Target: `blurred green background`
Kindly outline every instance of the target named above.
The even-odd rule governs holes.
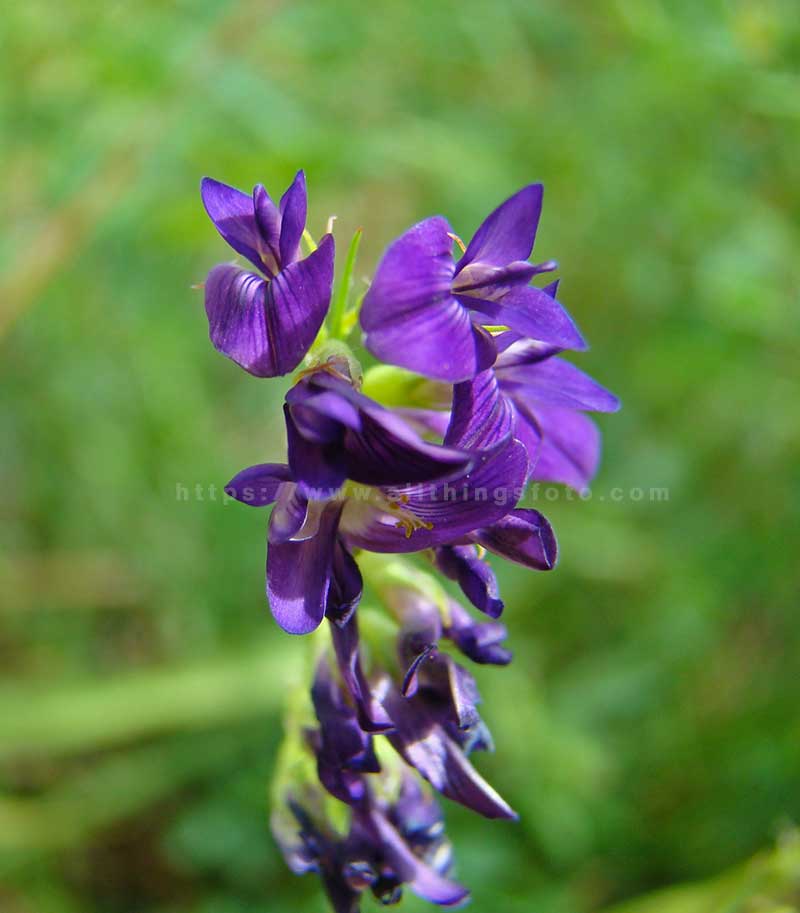
[[[259,180],[279,194],[301,165],[308,173],[313,233],[335,212],[341,245],[358,225],[365,229],[359,273],[369,274],[384,246],[410,223],[441,211],[466,238],[488,211],[525,182],[543,180],[547,192],[536,257],[560,259],[563,297],[594,346],[578,362],[623,398],[624,411],[601,419],[606,452],[591,500],[542,500],[560,538],[562,560],[554,574],[503,571],[514,665],[477,671],[498,753],[477,763],[522,814],[519,825],[481,821],[449,804],[448,822],[476,911],[588,913],[676,883],[703,883],[624,908],[657,913],[800,910],[800,854],[789,829],[800,817],[800,628],[797,621],[799,524],[800,6],[791,0],[697,0],[358,2],[47,3],[33,0],[4,10],[2,69],[2,240],[0,244],[0,909],[5,913],[259,913],[325,909],[315,879],[289,876],[267,830],[266,788],[280,735],[280,706],[302,645],[275,630],[263,596],[265,513],[225,504],[211,493],[244,466],[280,456],[282,381],[255,381],[210,349],[198,281],[229,253],[199,205],[198,182],[205,173],[248,189]]]

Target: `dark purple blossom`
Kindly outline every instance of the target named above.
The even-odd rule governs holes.
[[[535,184],[523,188],[493,211],[480,226],[458,262],[452,256],[454,235],[447,220],[437,215],[413,226],[387,249],[363,303],[361,321],[367,348],[380,359],[444,381],[455,382],[469,379],[492,365],[496,356],[495,342],[486,327],[505,326],[521,335],[563,348],[583,349],[587,346],[566,310],[551,296],[529,284],[533,276],[556,268],[553,262],[536,265],[527,262],[532,250],[541,211],[543,185]]]
[[[304,174],[301,170],[276,206],[262,185],[257,185],[251,196],[210,178],[204,178],[201,185],[201,195],[208,214],[221,235],[236,252],[247,259],[258,272],[245,269],[233,264],[222,264],[212,269],[205,282],[205,303],[211,341],[216,349],[255,376],[270,377],[285,374],[297,367],[310,348],[325,318],[330,303],[334,256],[334,237],[326,235],[315,250],[305,259],[300,258],[300,243],[306,221],[306,190]]]
[[[459,905],[469,898],[468,890],[451,879],[452,853],[444,831],[441,813],[435,800],[423,793],[419,785],[405,774],[397,799],[389,801],[370,795],[352,808],[349,830],[344,837],[332,832],[314,819],[309,811],[296,799],[288,799],[295,826],[274,829],[287,863],[295,873],[318,872],[335,913],[359,913],[361,896],[368,890],[384,905],[396,904],[401,899],[403,886],[407,885],[418,897],[447,908]]]
[[[289,440],[289,465],[263,463],[240,472],[225,488],[228,494],[254,507],[276,503],[268,526],[267,591],[272,612],[285,631],[304,634],[319,626],[327,609],[331,586],[348,586],[343,578],[351,562],[348,556],[354,547],[380,552],[412,552],[460,541],[474,532],[475,536],[506,517],[521,493],[528,465],[524,447],[501,428],[486,439],[487,450],[466,451],[459,442],[469,436],[488,404],[475,401],[476,414],[470,418],[468,406],[452,421],[456,432],[441,446],[422,440],[402,419],[357,392],[342,378],[323,371],[302,379],[287,397],[286,417]]]

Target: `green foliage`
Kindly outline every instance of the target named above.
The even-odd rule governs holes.
[[[18,913],[256,913],[324,909],[316,883],[288,874],[267,832],[267,787],[279,743],[282,699],[304,670],[297,642],[275,630],[263,598],[265,513],[225,502],[221,487],[242,466],[282,458],[281,397],[288,382],[255,382],[210,349],[198,282],[229,253],[203,214],[197,187],[203,173],[243,186],[285,187],[300,165],[308,170],[314,238],[334,212],[340,253],[359,225],[365,229],[350,295],[356,301],[384,245],[423,216],[443,211],[464,238],[503,197],[532,179],[547,185],[537,258],[560,258],[563,298],[594,347],[575,360],[623,398],[622,413],[604,418],[605,461],[589,501],[541,486],[536,503],[554,522],[563,555],[555,573],[503,572],[514,665],[477,672],[498,752],[478,765],[521,814],[520,825],[480,821],[448,805],[460,868],[480,911],[586,913],[680,882],[702,883],[618,908],[626,913],[781,913],[798,907],[796,850],[781,849],[743,864],[800,815],[800,638],[796,610],[800,532],[798,381],[800,17],[794,0],[615,0],[591,5],[538,0],[356,3],[153,2],[128,5],[31,1],[5,10],[1,89],[4,231],[0,240],[0,550],[0,909]]]

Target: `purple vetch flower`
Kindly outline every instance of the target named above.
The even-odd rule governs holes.
[[[319,729],[311,732],[308,737],[317,759],[317,768],[320,781],[332,795],[344,802],[351,803],[363,800],[366,795],[366,786],[361,774],[379,772],[380,768],[374,751],[372,737],[361,728],[355,714],[335,680],[327,659],[322,659],[318,664],[311,694]]]
[[[541,210],[543,185],[533,183],[514,194],[485,219],[456,263],[452,253],[455,236],[447,220],[440,216],[429,218],[412,227],[389,247],[379,265],[363,303],[360,317],[367,348],[379,359],[443,381],[456,382],[469,379],[492,365],[496,356],[495,340],[485,327],[505,326],[521,335],[563,348],[584,349],[587,345],[567,312],[552,296],[528,284],[535,275],[555,269],[554,261],[536,265],[527,262],[532,250]]]
[[[300,242],[305,227],[307,199],[304,174],[301,170],[276,206],[262,185],[257,185],[251,196],[210,178],[203,178],[200,194],[208,214],[225,241],[259,271],[253,272],[232,264],[218,265],[211,270],[205,283],[205,302],[211,340],[215,348],[252,374],[261,377],[272,377],[288,373],[298,366],[310,348],[323,323],[330,303],[333,275],[334,239],[327,234],[314,252],[302,260],[300,254]]]
[[[302,379],[287,396],[286,415],[290,464],[261,464],[242,471],[226,487],[226,493],[254,507],[276,503],[268,526],[267,591],[273,615],[289,633],[308,633],[322,623],[332,586],[353,587],[346,579],[352,547],[394,553],[418,551],[456,542],[504,519],[518,499],[528,467],[524,447],[507,434],[493,436],[487,449],[469,451],[458,445],[463,432],[466,441],[473,425],[466,408],[458,418],[459,433],[443,446],[424,441],[398,416],[354,390],[346,380],[321,371]]]
[[[450,656],[438,649],[439,641],[446,636],[464,653],[479,662],[505,665],[512,657],[500,644],[506,633],[502,625],[495,623],[474,623],[462,607],[451,600],[447,626],[443,625],[439,608],[421,593],[409,588],[396,594],[395,612],[402,617],[402,627],[398,640],[398,654],[402,668],[406,670],[401,683],[387,681],[388,676],[380,683],[383,705],[395,727],[385,734],[400,756],[442,794],[489,818],[516,818],[508,803],[478,773],[467,758],[473,750],[493,750],[491,737],[477,710],[480,699],[475,681],[471,674]]]
[[[318,872],[335,913],[359,913],[361,896],[368,890],[384,905],[397,903],[401,899],[403,886],[407,885],[418,896],[430,902],[447,907],[459,905],[469,898],[468,890],[449,877],[452,861],[452,851],[444,830],[441,812],[435,800],[425,793],[409,773],[404,773],[398,795],[392,801],[373,795],[365,782],[364,798],[352,804],[349,831],[342,837],[318,822],[301,802],[290,796],[287,801],[294,825],[273,826],[273,830],[289,867],[297,874]]]

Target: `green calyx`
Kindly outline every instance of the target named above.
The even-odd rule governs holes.
[[[449,409],[451,404],[451,396],[449,388],[445,385],[399,367],[381,364],[369,368],[364,377],[364,393],[384,405],[392,407],[407,407],[429,409]]]

